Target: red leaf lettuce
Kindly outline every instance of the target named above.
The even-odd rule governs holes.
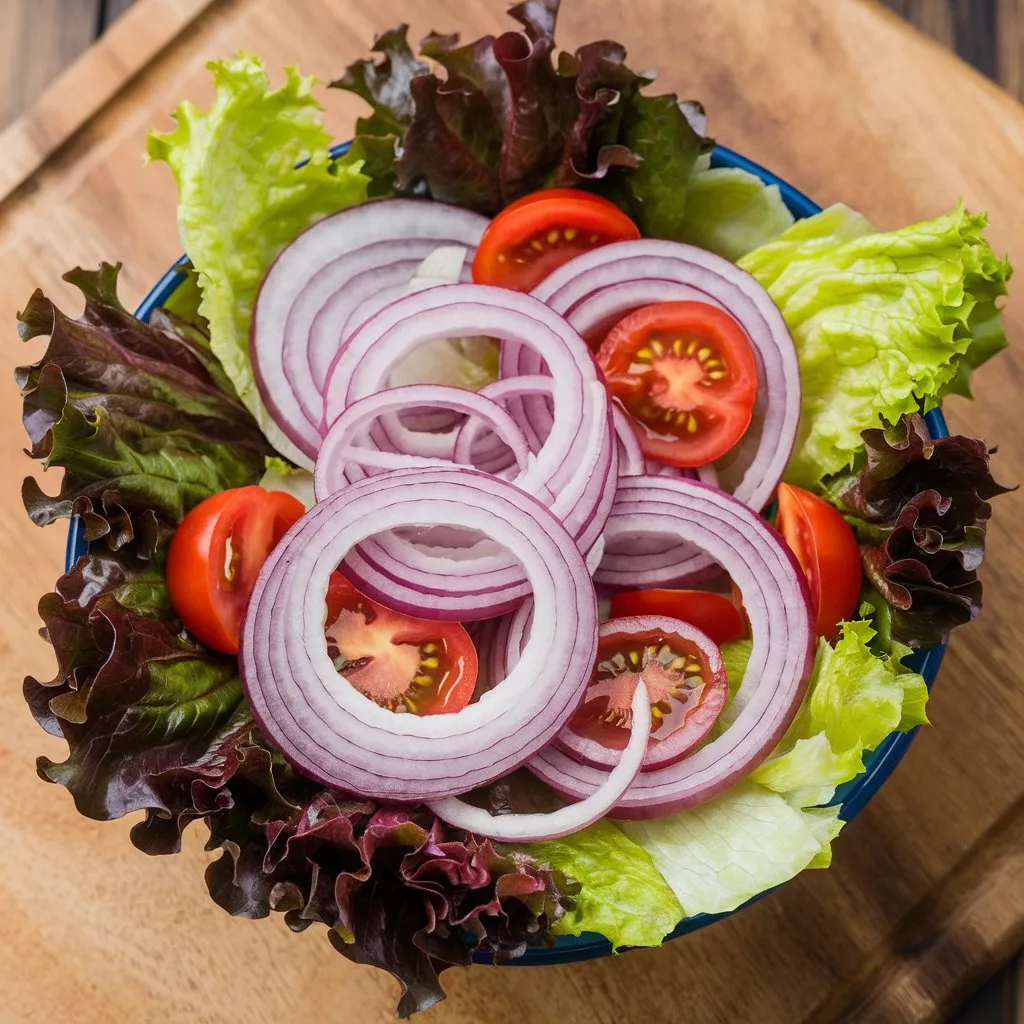
[[[892,638],[916,649],[938,643],[949,630],[974,618],[981,609],[982,585],[976,573],[983,559],[987,522],[991,514],[990,499],[1009,490],[994,481],[990,469],[990,452],[983,441],[960,435],[932,440],[922,417],[912,414],[890,428],[863,432],[866,455],[861,471],[832,480],[826,494],[842,510],[862,541],[862,558],[867,578],[890,607]]]
[[[492,214],[520,197],[541,188],[585,186],[609,195],[629,211],[647,234],[678,238],[682,232],[686,185],[700,153],[711,146],[687,116],[699,108],[680,103],[675,95],[643,96],[640,90],[652,79],[627,68],[624,47],[612,41],[591,42],[572,53],[556,53],[554,32],[559,0],[525,0],[508,12],[523,28],[461,44],[458,35],[430,34],[421,43],[421,55],[438,63],[445,75],[435,74],[408,46],[406,25],[380,35],[373,46],[383,59],[353,63],[333,85],[359,95],[371,105],[372,115],[358,121],[355,144],[361,155],[374,157],[363,170],[375,179],[374,194],[386,194],[391,187]],[[381,159],[391,147],[393,166]]]

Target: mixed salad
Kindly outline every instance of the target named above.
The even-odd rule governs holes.
[[[188,258],[170,301],[142,322],[120,304],[115,265],[66,275],[85,295],[85,313],[73,320],[37,291],[21,315],[22,338],[49,337],[43,358],[19,371],[31,456],[65,472],[55,497],[27,478],[24,504],[39,525],[74,516],[89,546],[39,605],[59,667],[52,681],[26,680],[25,695],[37,722],[70,745],[66,762],[39,759],[40,776],[67,787],[81,813],[103,820],[143,811],[131,839],[145,853],[173,853],[193,819],[209,826],[209,893],[229,913],[258,918],[278,910],[295,931],[320,921],[343,956],[388,970],[401,982],[403,1016],[442,999],[439,973],[482,952],[504,962],[560,935],[601,934],[616,948],[659,944],[686,915],[727,911],[806,868],[827,867],[842,823],[835,789],[864,771],[864,756],[892,733],[926,723],[927,685],[905,660],[978,614],[988,500],[1000,493],[982,440],[931,436],[922,417],[948,394],[970,395],[971,371],[1006,345],[998,305],[1011,270],[984,241],[985,218],[959,208],[930,222],[882,232],[842,205],[795,223],[777,188],[740,169],[713,166],[702,106],[652,92],[613,41],[557,53],[553,36],[558,0],[527,0],[510,10],[522,29],[470,42],[433,33],[415,55],[398,27],[333,83],[370,104],[348,148],[332,149],[310,81],[291,68],[277,89],[252,55],[212,64],[216,96],[207,112],[183,103],[174,132],[149,136],[149,157],[169,164],[180,189],[179,223]]]

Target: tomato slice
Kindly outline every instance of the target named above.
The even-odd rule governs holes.
[[[719,645],[742,639],[747,636],[746,622],[736,604],[720,594],[697,590],[653,589],[649,590],[617,593],[611,598],[611,618],[645,615],[662,615],[681,620],[695,626]]]
[[[284,492],[266,490],[256,485],[223,491],[203,501],[186,515],[172,536],[165,568],[171,602],[186,628],[201,642],[212,649],[228,654],[237,654],[242,621],[259,571],[269,554],[286,532],[304,513],[304,507],[298,499]]]
[[[469,703],[476,685],[478,666],[477,650],[464,627],[458,623],[425,620],[394,611],[362,595],[343,575],[334,573],[327,592],[325,632],[329,652],[339,671],[367,698],[392,711],[427,715],[458,712]]]
[[[818,635],[830,640],[836,635],[839,622],[851,619],[857,610],[862,583],[862,569],[858,544],[852,529],[834,507],[819,497],[801,488],[785,484],[779,484],[777,526],[799,562],[805,574],[816,610]]]
[[[730,450],[749,428],[757,390],[757,366],[752,346],[738,323],[725,312],[702,302],[680,301],[645,306],[628,315],[611,329],[596,355],[611,392],[632,416],[633,425],[645,454],[671,466],[696,467],[712,462]]]
[[[633,221],[612,202],[581,190],[569,189],[552,189],[533,193],[511,204],[494,218],[484,233],[473,260],[473,280],[478,283],[495,285],[521,291],[530,291],[555,269],[581,253],[612,242],[640,238],[640,233]]]
[[[706,652],[690,639],[653,630],[634,631],[629,618],[621,620],[621,631],[613,627],[620,620],[610,620],[602,630],[594,673],[582,703],[569,722],[569,730],[613,750],[624,750],[630,735],[632,701],[638,681],[642,678],[651,696],[652,731],[650,744],[657,744],[671,737],[680,757],[703,739],[724,707],[728,692],[726,674],[712,672]]]

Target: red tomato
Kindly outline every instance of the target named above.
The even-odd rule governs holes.
[[[648,631],[639,632],[617,631],[600,637],[594,674],[581,704],[569,723],[569,728],[577,734],[615,750],[624,749],[630,736],[631,706],[638,680],[643,679],[651,697],[652,730],[650,744],[671,738],[685,750],[690,739],[694,746],[703,739],[724,707],[728,692],[727,675],[712,673],[706,654],[693,642],[677,636]],[[691,735],[687,737],[676,736],[683,729]]]
[[[852,618],[857,608],[862,584],[862,572],[859,548],[852,529],[833,506],[814,494],[795,486],[779,484],[777,525],[804,570],[817,613],[817,629],[820,636],[830,640],[836,635],[838,623]]]
[[[389,710],[427,715],[457,712],[467,705],[473,695],[478,672],[477,650],[465,629],[460,623],[424,620],[391,610],[362,595],[339,573],[333,574],[327,595],[326,633],[328,649],[339,671],[365,696]]]
[[[709,463],[729,451],[741,438],[750,424],[757,388],[757,366],[752,347],[739,323],[726,313],[702,302],[682,301],[648,305],[628,315],[611,329],[596,356],[611,392],[631,415],[634,428],[645,454],[664,463],[682,467],[696,467]]]
[[[612,202],[581,190],[569,189],[550,189],[528,195],[508,206],[491,221],[480,242],[473,263],[473,280],[478,283],[496,285],[520,291],[530,291],[555,269],[581,253],[608,243],[639,238],[641,233],[631,219]]]
[[[617,593],[611,598],[611,618],[618,618],[643,615],[662,615],[682,620],[696,627],[706,634],[718,645],[742,639],[747,635],[746,623],[737,606],[726,597],[712,592],[693,590],[653,589],[649,590]]]
[[[223,491],[203,501],[186,515],[172,536],[166,566],[167,583],[172,604],[187,629],[206,646],[227,654],[237,654],[241,624],[258,574],[265,560],[284,534],[304,513],[304,506],[294,497],[281,491],[267,491],[257,485]]]

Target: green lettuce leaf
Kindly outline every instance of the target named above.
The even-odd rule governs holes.
[[[608,820],[602,820],[581,831],[558,840],[530,844],[524,848],[539,862],[549,864],[583,886],[575,899],[575,908],[560,919],[554,930],[558,934],[580,935],[584,932],[596,932],[607,937],[614,947],[658,945],[683,917],[683,912],[671,889],[654,865],[649,855]]]
[[[751,251],[776,239],[794,224],[794,219],[784,202],[777,186],[764,184],[757,176],[738,168],[698,168],[690,179],[686,189],[685,212],[678,239],[711,251],[735,262]]]
[[[689,201],[688,182],[692,175],[704,141],[691,125],[674,94],[651,96],[633,95],[622,122],[622,141],[640,160],[639,166],[625,175],[633,217],[644,236],[676,239],[683,237]]]
[[[803,408],[800,433],[786,479],[816,490],[823,478],[852,466],[862,449],[861,431],[897,422],[902,415],[932,407],[954,386],[963,391],[963,374],[1002,345],[1002,328],[995,302],[1005,291],[1011,266],[996,257],[982,235],[987,222],[984,215],[971,215],[961,206],[948,215],[893,232],[871,233],[865,220],[840,206],[799,222],[777,240],[748,254],[739,263],[763,284],[779,306],[794,337],[800,363]],[[970,356],[977,327],[984,341]]]
[[[899,648],[895,657],[880,657],[870,646],[876,632],[868,622],[859,620],[842,624],[842,634],[834,648],[821,639],[808,692],[797,716],[774,753],[751,774],[751,780],[782,795],[799,808],[820,805],[831,800],[837,786],[851,779],[864,770],[863,755],[878,746],[890,733],[926,723],[927,688],[921,676],[904,669],[900,660],[910,649]]]
[[[366,199],[368,178],[361,173],[358,153],[334,161],[329,154],[331,139],[321,122],[320,107],[311,92],[314,81],[289,68],[284,86],[271,91],[263,63],[245,54],[230,62],[211,62],[216,96],[206,114],[185,102],[176,111],[177,128],[169,134],[151,133],[147,145],[149,159],[167,162],[174,174],[180,193],[178,217],[183,244],[196,271],[203,298],[198,311],[209,323],[212,348],[241,398],[274,448],[297,464],[308,465],[308,461],[281,432],[267,412],[258,393],[249,354],[249,330],[254,302],[261,280],[277,254],[315,220]]]
[[[754,896],[789,879],[808,867],[826,866],[831,842],[842,828],[838,807],[803,810],[791,806],[783,797],[762,786],[744,780],[716,798],[692,810],[655,820],[621,823],[624,833],[647,852],[688,915],[731,911]]]
[[[258,484],[266,489],[282,491],[292,495],[300,501],[308,511],[315,503],[313,476],[310,471],[292,465],[285,460],[271,456],[266,459],[266,469]]]

